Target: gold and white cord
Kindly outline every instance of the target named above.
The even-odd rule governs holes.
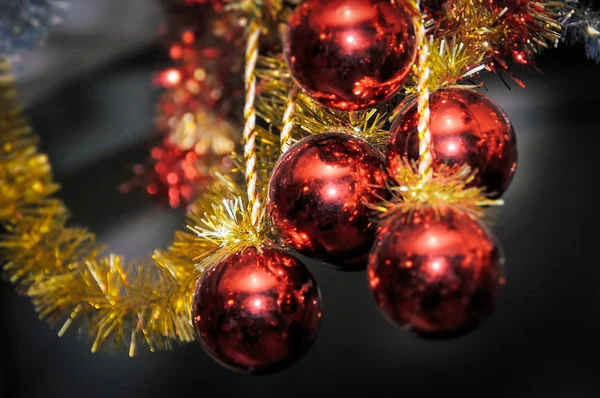
[[[255,107],[256,85],[256,66],[258,57],[259,41],[261,30],[259,23],[252,23],[249,28],[246,50],[245,65],[245,88],[244,125],[243,133],[244,147],[245,171],[247,189],[247,193],[253,226],[258,226],[260,211],[260,201],[257,188],[257,181],[256,128],[256,114]]]
[[[288,100],[287,102],[282,120],[282,124],[280,136],[281,146],[281,152],[282,154],[286,153],[290,146],[291,142],[292,130],[294,126],[294,115],[296,108],[296,97],[298,93],[298,85],[293,84],[288,96]]]
[[[415,67],[415,72],[418,77],[417,93],[418,99],[418,110],[419,120],[418,127],[419,149],[419,173],[422,177],[422,181],[427,181],[431,179],[433,175],[432,165],[433,161],[431,150],[432,140],[430,128],[430,121],[431,117],[429,103],[430,95],[428,85],[428,81],[431,74],[431,70],[427,64],[429,53],[429,48],[426,35],[425,22],[422,15],[416,19],[417,40],[419,45],[417,65]],[[416,5],[418,9],[421,1],[417,1]]]

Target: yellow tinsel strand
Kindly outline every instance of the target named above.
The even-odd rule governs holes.
[[[436,213],[441,214],[449,207],[459,212],[467,213],[479,218],[486,216],[486,207],[503,205],[503,201],[499,199],[490,199],[490,195],[485,192],[483,188],[470,186],[478,174],[467,165],[459,167],[442,165],[432,176],[429,180],[423,181],[418,165],[413,162],[403,159],[404,165],[401,169],[399,174],[395,176],[396,185],[389,187],[392,197],[379,204],[370,207],[380,213],[382,219],[393,219],[392,215],[400,213],[409,215],[426,207],[433,208]]]
[[[0,222],[5,228],[0,245],[0,256],[3,260],[3,272],[21,293],[29,297],[41,318],[64,323],[59,332],[62,336],[69,328],[78,327],[89,334],[94,352],[107,345],[114,347],[125,346],[130,355],[134,355],[140,342],[145,342],[151,350],[170,347],[174,341],[185,342],[192,341],[195,337],[191,321],[191,297],[198,272],[190,261],[169,262],[164,259],[128,264],[118,255],[101,256],[102,246],[97,243],[95,235],[84,229],[67,226],[69,214],[62,202],[50,196],[59,188],[53,181],[51,169],[46,155],[37,152],[38,140],[21,114],[21,110],[16,100],[16,89],[8,61],[0,58]]]

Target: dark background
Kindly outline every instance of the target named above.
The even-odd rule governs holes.
[[[600,268],[597,185],[600,136],[600,66],[585,59],[582,47],[552,49],[538,59],[543,72],[517,71],[528,87],[507,89],[497,77],[487,76],[489,95],[508,113],[517,131],[520,160],[516,177],[506,195],[495,230],[507,258],[507,281],[494,315],[480,328],[467,336],[448,342],[419,341],[394,327],[381,317],[368,292],[365,273],[345,274],[314,264],[310,266],[322,289],[325,311],[320,336],[310,352],[296,365],[280,373],[261,377],[235,374],[217,365],[194,343],[169,352],[144,353],[132,360],[124,355],[90,354],[88,342],[71,335],[61,339],[44,323],[39,321],[27,299],[16,295],[9,284],[0,282],[0,311],[3,335],[0,341],[0,397],[182,397],[201,396],[302,397],[318,393],[340,396],[455,396],[577,398],[600,397]],[[151,75],[164,61],[160,47],[149,39],[143,43],[71,76],[43,93],[29,96],[27,112],[37,132],[43,137],[43,149],[49,153],[63,187],[62,196],[74,213],[74,221],[95,230],[112,250],[136,258],[168,244],[174,230],[182,225],[182,211],[162,209],[138,193],[121,195],[116,187],[128,177],[129,164],[144,159],[153,120],[154,104],[158,92],[150,86]],[[54,78],[42,73],[41,80]]]

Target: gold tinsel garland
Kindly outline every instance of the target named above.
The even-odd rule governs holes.
[[[8,60],[0,60],[0,182],[0,222],[6,227],[0,245],[0,258],[4,259],[4,273],[20,293],[30,297],[41,318],[63,323],[61,335],[70,327],[78,326],[89,333],[94,352],[109,341],[118,345],[125,344],[132,356],[139,342],[146,342],[151,350],[168,347],[172,341],[190,341],[195,338],[190,320],[190,300],[198,272],[191,261],[169,262],[167,258],[157,255],[154,261],[128,263],[116,254],[102,255],[103,247],[97,243],[95,235],[85,229],[68,226],[69,212],[61,201],[52,197],[59,187],[53,182],[51,168],[46,155],[37,152],[38,140],[21,114],[21,108],[17,101],[16,91]]]

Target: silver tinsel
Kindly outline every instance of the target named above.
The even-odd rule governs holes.
[[[11,55],[21,50],[31,49],[44,42],[48,35],[49,27],[60,19],[60,11],[66,7],[68,0],[0,0],[0,55]]]
[[[576,0],[566,0],[567,6],[561,11],[562,23],[564,30],[564,40],[568,43],[572,44],[580,42],[585,44],[586,56],[590,59],[600,63],[600,10],[593,9]]]

